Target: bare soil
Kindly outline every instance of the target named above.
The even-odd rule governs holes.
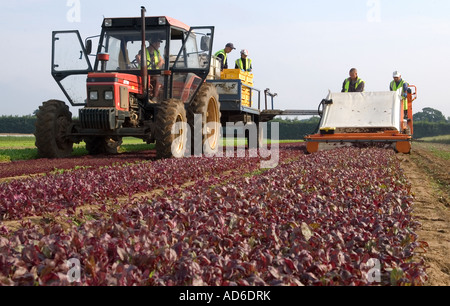
[[[418,221],[422,223],[422,228],[417,233],[419,237],[419,241],[423,241],[427,243],[428,247],[422,255],[428,266],[427,273],[429,277],[427,285],[432,286],[450,286],[450,201],[450,177],[449,173],[450,167],[450,160],[435,154],[436,145],[421,143],[414,143],[412,155],[399,155],[403,168],[412,186],[412,190],[415,197],[415,201],[414,214]],[[439,145],[437,150],[445,152],[450,152],[450,145]]]

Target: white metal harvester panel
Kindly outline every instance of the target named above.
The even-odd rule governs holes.
[[[375,92],[353,93],[329,93],[328,100],[333,99],[333,104],[325,106],[323,117],[321,124],[321,128],[377,128],[401,131],[400,115],[401,107],[401,99],[398,92]]]

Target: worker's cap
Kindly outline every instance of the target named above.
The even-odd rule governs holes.
[[[232,49],[235,50],[237,49],[235,48],[233,43],[229,43],[225,46],[230,48]]]
[[[156,42],[162,43],[163,41],[159,35],[155,35],[155,36],[150,37],[150,42],[153,43],[158,43]]]
[[[249,54],[248,50],[244,49],[243,50],[242,49],[240,53],[246,56],[250,55]]]
[[[395,71],[393,74],[393,77],[396,78],[400,78],[401,77],[401,73],[399,71]]]

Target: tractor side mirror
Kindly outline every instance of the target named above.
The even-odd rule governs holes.
[[[86,41],[86,51],[88,55],[90,55],[92,51],[92,39],[91,41],[90,39]]]
[[[209,51],[210,49],[211,37],[207,36],[203,36],[201,39],[201,46],[200,46],[202,51]]]

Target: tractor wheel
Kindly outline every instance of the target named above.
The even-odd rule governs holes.
[[[157,157],[158,159],[169,158],[181,158],[185,155],[188,136],[187,122],[185,106],[182,101],[175,99],[169,99],[171,100],[164,101],[159,108],[155,124],[156,126],[155,132]]]
[[[67,135],[70,131],[72,123],[72,115],[68,107],[63,101],[51,100],[43,103],[40,107],[37,116],[35,135],[36,140],[35,144],[38,149],[38,156],[44,158],[61,158],[68,157],[71,155],[73,148],[73,141]]]
[[[119,153],[119,150],[122,143],[122,138],[120,137],[115,139],[108,137],[96,136],[98,137],[91,137],[84,139],[88,153],[91,155],[99,155],[103,154],[110,155],[114,155]]]
[[[187,112],[189,125],[190,125],[192,134],[191,143],[192,152],[194,155],[203,153],[209,155],[216,154],[220,146],[221,134],[221,116],[219,96],[215,87],[213,84],[204,83],[198,93],[196,97],[189,107]],[[200,149],[196,150],[196,144],[198,147],[201,138],[202,150],[201,152]],[[201,132],[197,130],[201,128]],[[196,143],[196,138],[198,138]]]

